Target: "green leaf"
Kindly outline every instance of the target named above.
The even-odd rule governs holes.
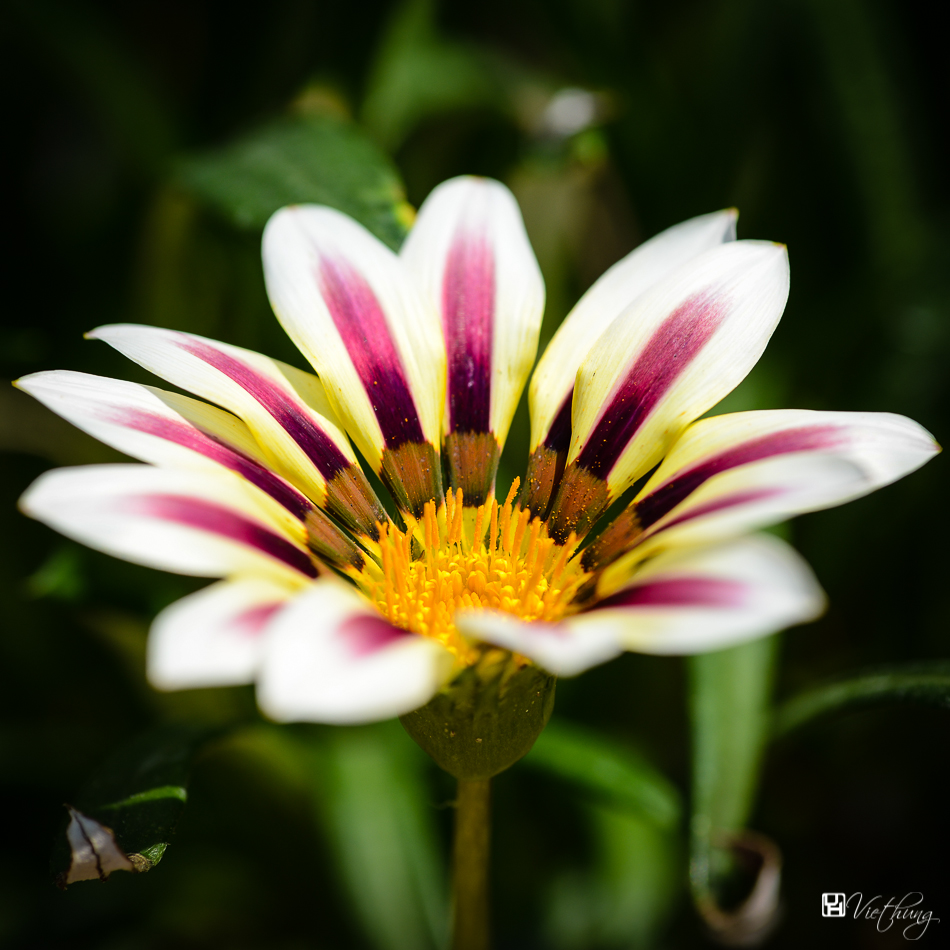
[[[390,161],[356,126],[331,116],[286,116],[224,147],[185,159],[179,166],[179,182],[242,229],[260,229],[277,209],[290,204],[313,203],[331,206],[353,217],[391,247],[399,248],[412,217],[398,174]]]
[[[845,678],[816,687],[786,701],[776,710],[772,725],[772,738],[780,738],[819,717],[852,708],[888,702],[910,702],[950,708],[950,661],[943,660],[929,663],[890,667]]]
[[[194,756],[206,742],[222,733],[221,727],[197,727],[177,725],[163,727],[141,736],[112,757],[81,791],[70,811],[70,824],[55,846],[50,868],[61,887],[82,879],[106,878],[111,870],[147,871],[161,860],[187,799],[188,778]]]
[[[724,650],[688,658],[693,746],[692,844],[691,867],[694,891],[704,895],[728,869],[727,854],[715,849],[715,842],[743,831],[753,806],[763,751],[770,723],[770,702],[778,637],[772,636]]]
[[[429,761],[413,744],[396,721],[361,727],[337,728],[320,733],[323,742],[309,747],[316,790],[315,800],[317,816],[337,858],[337,865],[362,928],[378,950],[422,950],[444,946],[448,930],[448,902],[444,887],[446,872],[439,854],[433,816],[423,777]]]
[[[524,760],[526,764],[549,772],[575,785],[598,801],[632,813],[662,829],[671,830],[676,828],[680,820],[681,806],[678,791],[663,775],[633,750],[591,730],[555,718],[547,727]]]
[[[474,46],[448,40],[440,36],[436,27],[433,0],[406,0],[396,12],[377,55],[362,112],[362,119],[375,136],[392,151],[398,148],[417,125],[430,117],[461,109],[490,106],[502,109],[506,105],[501,87],[490,59]]]

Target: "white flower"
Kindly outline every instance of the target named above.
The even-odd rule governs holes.
[[[858,497],[915,470],[940,448],[920,425],[897,415],[786,410],[739,413],[696,421],[739,383],[760,357],[783,311],[789,286],[786,248],[767,242],[734,240],[735,213],[728,211],[692,219],[649,240],[604,274],[573,309],[538,364],[530,386],[531,452],[523,492],[500,505],[493,496],[499,455],[536,354],[545,290],[515,202],[502,184],[460,177],[434,190],[398,256],[348,217],[326,207],[300,206],[280,210],[264,230],[263,255],[268,289],[277,317],[318,374],[313,375],[255,353],[188,334],[142,326],[105,326],[89,334],[207,403],[146,386],[64,371],[34,374],[17,384],[73,423],[143,463],[55,470],[42,476],[22,497],[22,510],[85,544],[155,568],[223,579],[160,613],[149,636],[149,676],[165,689],[257,682],[260,706],[275,719],[356,722],[397,715],[423,705],[453,674],[492,647],[503,647],[558,674],[571,675],[627,649],[650,653],[692,653],[724,647],[817,616],[824,598],[809,568],[788,545],[768,536],[742,537],[749,530]],[[587,547],[579,547],[613,500],[658,465],[630,505]],[[360,467],[351,439],[393,496],[401,517],[390,519]]]

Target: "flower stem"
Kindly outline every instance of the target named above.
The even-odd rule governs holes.
[[[458,779],[453,852],[454,920],[452,950],[490,950],[489,898],[490,802],[490,780],[468,780]]]

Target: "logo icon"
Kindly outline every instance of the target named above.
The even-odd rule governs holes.
[[[846,913],[846,895],[843,893],[822,893],[822,917],[844,917]]]

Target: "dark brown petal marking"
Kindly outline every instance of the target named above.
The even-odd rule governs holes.
[[[548,531],[558,544],[563,544],[572,532],[582,539],[607,507],[610,501],[606,481],[593,474],[588,470],[573,464],[566,469],[548,520]]]
[[[600,601],[590,609],[594,610],[624,607],[712,607],[722,608],[739,607],[745,603],[748,586],[736,580],[701,575],[685,576],[654,580],[630,587]]]
[[[537,517],[547,518],[551,503],[562,476],[571,439],[573,386],[562,403],[549,429],[547,436],[530,457],[520,503],[522,507],[531,510]]]
[[[377,523],[387,523],[389,517],[359,466],[353,465],[335,475],[326,485],[327,496],[325,506],[340,522],[357,535],[367,535],[374,540],[378,540],[379,534]]]
[[[543,443],[547,447],[557,452],[567,452],[570,446],[572,427],[572,408],[574,391],[573,387],[563,401],[551,425]]]
[[[414,400],[405,375],[404,369],[379,302],[367,282],[346,260],[322,257],[316,275],[325,303],[369,398],[388,449],[396,449],[407,443],[421,443],[425,441]]]
[[[225,507],[205,500],[176,495],[151,494],[139,496],[130,496],[122,499],[117,507],[127,512],[176,523],[230,539],[248,547],[254,548],[310,577],[315,577],[317,572],[311,563],[308,554],[268,528]]]
[[[731,447],[673,476],[637,503],[638,518],[644,528],[651,526],[671,511],[709,478],[729,469],[778,455],[797,452],[826,450],[838,447],[848,441],[848,431],[841,426],[824,425],[803,427],[772,433]]]
[[[484,504],[493,491],[500,451],[497,441],[491,432],[466,432],[454,431],[444,438],[443,450],[448,469],[450,485],[452,489],[462,488],[465,505],[477,507]]]
[[[634,506],[630,504],[583,552],[581,558],[582,567],[587,571],[596,571],[608,565],[630,548],[641,534],[642,530]]]
[[[408,512],[418,519],[422,518],[425,502],[443,497],[440,459],[432,445],[426,442],[404,444],[394,449],[386,448],[382,454],[380,477],[391,493],[400,509]]]
[[[530,510],[534,515],[543,519],[547,517],[552,498],[563,474],[567,451],[557,452],[542,443],[529,458],[528,466],[520,501],[521,507]]]
[[[686,301],[659,326],[619,383],[575,462],[605,480],[638,431],[670,388],[701,351],[721,322],[726,313],[725,301],[700,294]]]
[[[317,509],[309,514],[306,520],[308,546],[317,558],[337,568],[354,567],[357,571],[361,570],[365,562],[362,552],[329,518],[324,512]]]
[[[458,432],[488,433],[490,427],[493,328],[495,304],[495,262],[491,246],[484,235],[461,232],[455,236],[447,257],[442,289],[442,318],[447,350],[447,392],[450,430]]]
[[[330,437],[307,416],[301,413],[279,386],[237,359],[203,342],[187,339],[179,342],[178,346],[222,372],[253,396],[299,446],[326,480],[351,464]]]
[[[280,477],[256,461],[212,435],[204,432],[192,424],[171,419],[144,410],[116,408],[114,412],[100,414],[101,418],[137,431],[163,439],[196,452],[239,474],[269,495],[302,521],[313,506],[310,501]]]

